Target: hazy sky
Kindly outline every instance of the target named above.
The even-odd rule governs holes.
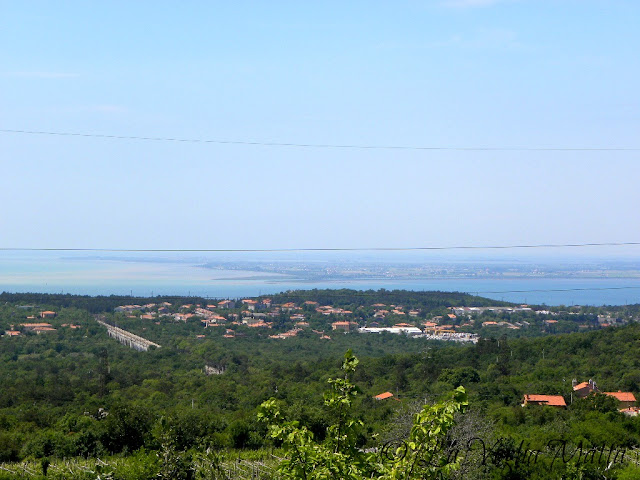
[[[259,142],[444,147],[549,147],[640,148],[640,2],[615,0],[450,0],[302,2],[292,1],[0,2],[0,129]],[[226,248],[376,247],[640,241],[640,151],[440,151],[308,148],[141,141],[0,133],[0,247]]]

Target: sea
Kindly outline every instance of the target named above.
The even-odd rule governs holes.
[[[573,278],[530,277],[506,278],[404,278],[325,280],[307,280],[290,276],[249,270],[203,268],[203,262],[189,260],[98,258],[79,255],[21,254],[2,252],[0,256],[0,291],[13,292],[66,293],[84,295],[131,295],[136,296],[177,295],[213,298],[239,298],[273,294],[289,290],[316,289],[395,290],[464,292],[494,299],[524,304],[557,306],[562,305],[620,305],[640,303],[640,278]]]

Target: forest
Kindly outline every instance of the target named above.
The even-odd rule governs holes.
[[[306,478],[278,468],[279,461],[293,466],[291,445],[273,429],[278,422],[295,438],[306,438],[302,451],[322,452],[321,445],[334,444],[335,425],[346,424],[347,414],[332,412],[325,393],[343,378],[341,404],[347,405],[354,429],[342,434],[351,446],[346,458],[372,452],[380,459],[385,446],[411,436],[422,408],[424,418],[444,418],[439,455],[444,456],[453,443],[480,437],[489,452],[465,464],[462,460],[417,478],[638,478],[640,471],[633,459],[640,444],[640,419],[622,413],[614,397],[596,394],[582,399],[573,394],[572,382],[596,381],[602,392],[640,392],[640,327],[637,323],[638,306],[579,309],[539,307],[545,311],[485,312],[480,318],[446,319],[481,333],[478,343],[459,344],[387,333],[369,334],[331,330],[331,324],[348,316],[355,324],[369,324],[383,304],[390,314],[375,318],[385,325],[400,321],[419,324],[452,314],[450,307],[510,307],[507,303],[460,294],[394,291],[362,292],[346,290],[287,292],[270,297],[269,328],[252,328],[241,321],[255,314],[243,303],[223,309],[209,299],[189,297],[135,298],[1,293],[0,299],[0,403],[0,478],[15,478],[18,464],[25,479],[61,475],[63,462],[77,461],[76,478],[229,478],[229,465],[240,459],[261,464],[260,475],[275,478]],[[161,345],[143,352],[131,349],[109,337],[105,328],[96,322],[96,316]],[[524,395],[562,395],[567,408],[534,405],[522,406]],[[531,324],[518,330],[480,328],[486,318]],[[216,313],[220,326],[203,327],[202,311],[209,305]],[[270,338],[301,323],[309,325],[287,339]],[[358,364],[344,376],[344,354],[351,351]],[[594,449],[624,451],[626,456],[583,455]],[[54,330],[36,333],[24,325],[46,321]],[[559,442],[566,446],[565,461],[554,460]],[[466,399],[447,404],[461,385]],[[542,454],[522,462],[522,449]],[[264,413],[266,405],[278,411],[277,420]],[[395,478],[381,463],[380,478]],[[167,314],[159,314],[161,304],[169,304]],[[373,398],[385,392],[393,394],[382,400]],[[335,308],[329,315],[317,305]],[[134,306],[125,312],[115,312],[120,306]],[[43,312],[54,312],[55,316],[41,318]],[[448,408],[454,413],[439,417]]]

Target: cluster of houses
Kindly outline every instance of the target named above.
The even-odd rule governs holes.
[[[234,325],[242,325],[252,328],[272,328],[274,318],[279,316],[283,313],[287,313],[291,321],[295,322],[294,328],[288,331],[268,336],[277,339],[284,339],[296,336],[304,328],[309,326],[302,311],[302,307],[298,306],[291,302],[276,306],[269,297],[260,300],[248,299],[237,301],[228,299],[205,305],[195,304],[184,304],[172,312],[172,304],[168,302],[157,304],[135,305],[125,305],[114,308],[114,312],[126,314],[130,317],[135,318],[138,312],[141,319],[154,320],[158,323],[161,318],[169,318],[175,321],[186,321],[195,317],[199,319],[205,328],[218,327],[228,327]],[[353,313],[342,309],[330,307],[320,307],[317,302],[308,301],[304,304],[316,306],[324,314],[343,315]],[[232,328],[226,328],[223,338],[233,338],[240,335]],[[330,338],[322,332],[312,330],[323,338]],[[232,309],[239,309],[237,313],[227,312]],[[205,335],[198,335],[199,338],[205,338]]]
[[[577,311],[572,311],[556,312],[544,309],[534,309],[526,305],[522,305],[511,307],[502,306],[480,307],[450,307],[451,312],[459,317],[476,318],[488,312],[499,314],[505,314],[521,312],[531,312],[537,315],[542,315],[550,317],[558,316],[562,313],[570,315],[578,315],[583,312]],[[502,327],[517,330],[524,327],[528,327],[532,324],[523,320],[513,322],[499,321],[485,321],[481,323],[481,327]],[[604,328],[627,323],[623,318],[619,318],[609,313],[597,315],[597,321],[599,326]],[[544,319],[543,324],[547,326],[551,326],[559,322],[554,319]],[[579,328],[589,328],[588,324],[580,324]]]
[[[524,312],[533,312],[542,315],[558,315],[546,310],[534,310],[527,305],[522,305],[513,307],[498,306],[484,307],[451,307],[450,309],[455,316],[468,318],[480,316],[487,312],[498,313],[498,314]],[[501,321],[494,321],[488,320],[481,323],[481,328],[496,328],[500,327],[515,330],[531,326],[530,322],[522,320],[513,322]],[[545,320],[544,323],[549,325],[557,323],[557,320]]]
[[[436,340],[477,343],[479,335],[471,333],[456,332],[457,328],[472,326],[470,323],[464,323],[460,325],[446,322],[458,320],[456,314],[451,313],[444,316],[435,316],[429,321],[422,322],[419,326],[409,323],[404,322],[395,324],[391,327],[385,327],[381,326],[375,321],[370,322],[364,327],[358,328],[359,333],[379,333],[386,332],[398,334],[402,334],[416,338],[424,338]],[[421,312],[418,310],[413,309],[406,312],[403,306],[393,305],[388,306],[381,303],[371,305],[375,308],[374,319],[383,319],[390,315],[406,315],[411,318],[417,319]],[[346,322],[337,322],[331,325],[334,330],[339,329],[348,331],[358,327],[354,326],[346,327]]]
[[[10,330],[5,331],[4,336],[11,337],[17,337],[25,333],[33,333],[37,334],[48,333],[57,331],[52,324],[45,322],[36,322],[35,321],[28,323],[23,323],[19,324],[19,330],[14,325],[10,325]],[[55,311],[40,311],[37,318],[44,319],[52,319],[58,315]],[[80,325],[66,324],[62,324],[61,327],[68,327],[72,329],[80,328]],[[36,320],[36,315],[30,315],[25,318],[28,320]]]
[[[571,400],[575,399],[582,399],[592,395],[604,395],[612,397],[617,400],[619,411],[630,416],[637,416],[640,412],[640,408],[636,406],[636,398],[632,392],[602,392],[597,386],[596,382],[591,379],[586,382],[579,383],[574,379],[572,383],[572,389]],[[559,408],[565,408],[567,405],[564,397],[560,395],[548,395],[526,394],[525,393],[522,406],[533,405],[544,405]]]
[[[404,323],[400,323],[390,327],[361,327],[356,330],[361,333],[378,333],[387,332],[395,334],[401,334],[416,338],[424,338],[432,340],[438,340],[462,342],[467,342],[478,343],[479,335],[471,333],[456,332],[446,327],[452,327],[446,325],[441,328],[423,324],[424,330],[411,324]],[[335,323],[331,325],[335,331]],[[335,322],[337,323],[346,323],[344,322]]]
[[[471,317],[473,315],[480,315],[486,312],[503,313],[528,312],[532,312],[534,310],[527,305],[522,305],[517,307],[504,307],[500,306],[494,307],[455,307],[451,308],[451,309],[455,315]],[[549,314],[550,312],[544,312]]]
[[[571,400],[575,399],[582,399],[592,395],[604,395],[612,397],[617,401],[620,412],[630,416],[638,416],[640,413],[640,407],[636,406],[636,399],[633,393],[629,392],[603,392],[599,390],[595,382],[591,379],[587,382],[579,383],[574,379],[572,383],[573,390],[571,396]],[[565,399],[562,395],[549,395],[525,394],[523,400],[522,406],[537,405],[541,405],[558,408],[566,408],[567,406]],[[373,397],[376,400],[398,399],[392,393],[387,391]]]
[[[174,309],[169,302],[144,305],[128,305],[117,307],[115,311],[130,315],[139,314],[142,319],[159,321],[160,317],[169,317],[176,321],[186,321],[193,317],[199,317],[205,328],[236,325],[243,325],[253,328],[272,328],[274,319],[285,314],[294,325],[289,331],[269,336],[273,338],[284,339],[295,336],[308,326],[310,312],[330,317],[334,320],[330,325],[333,331],[369,333],[379,333],[386,332],[427,339],[460,342],[478,342],[479,335],[467,332],[472,328],[504,328],[516,330],[529,327],[531,323],[525,320],[513,321],[495,321],[488,319],[480,323],[471,319],[486,313],[506,313],[531,312],[552,317],[559,314],[546,310],[535,310],[527,305],[486,307],[449,307],[449,313],[425,320],[420,310],[406,308],[401,305],[377,303],[366,307],[358,307],[357,312],[329,305],[321,305],[315,301],[306,301],[299,304],[292,302],[277,304],[269,298],[236,300],[227,299],[204,305],[184,305]],[[616,322],[610,316],[602,315],[598,319],[602,327]],[[545,326],[553,326],[558,320],[547,318],[542,321]],[[236,334],[227,332],[226,337],[232,337]],[[325,332],[320,330],[319,335],[325,336]],[[406,318],[408,322],[402,322],[402,317]]]
[[[168,317],[176,321],[186,321],[193,317],[199,318],[205,328],[226,326],[227,330],[223,336],[228,339],[237,336],[233,329],[227,328],[232,325],[244,325],[251,328],[273,328],[273,319],[286,313],[293,326],[289,331],[268,336],[275,339],[284,339],[294,337],[304,329],[309,327],[308,318],[310,311],[324,316],[345,317],[330,324],[333,331],[369,333],[380,333],[385,332],[429,339],[462,342],[478,342],[478,334],[456,332],[457,328],[472,325],[470,324],[455,325],[446,321],[457,319],[456,315],[452,313],[445,316],[438,316],[418,325],[419,310],[411,309],[407,311],[400,305],[387,305],[380,303],[372,305],[374,309],[373,319],[363,326],[353,320],[354,315],[353,311],[329,305],[321,305],[315,301],[306,301],[298,305],[292,302],[276,304],[269,298],[261,299],[225,300],[205,305],[183,305],[176,309],[168,302],[143,305],[125,305],[116,307],[115,311],[134,317],[138,314],[142,319],[159,321],[163,317]],[[389,315],[404,316],[414,319],[414,323],[403,322],[388,326],[379,324]],[[322,338],[330,338],[325,332],[312,330]]]

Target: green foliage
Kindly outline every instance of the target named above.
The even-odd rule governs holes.
[[[350,411],[354,400],[361,391],[349,380],[360,361],[348,350],[343,365],[344,377],[328,380],[332,388],[325,395],[325,407],[334,414],[336,422],[328,427],[324,441],[316,441],[313,434],[298,422],[284,420],[275,398],[262,403],[258,413],[258,420],[268,423],[270,437],[282,442],[288,456],[278,467],[278,477],[285,479],[323,480],[332,479],[357,480],[367,478],[390,479],[417,479],[442,478],[455,470],[459,464],[460,458],[448,458],[442,454],[441,444],[454,423],[455,414],[464,410],[468,404],[464,388],[460,387],[455,390],[452,399],[435,405],[426,405],[415,417],[408,440],[394,452],[399,455],[378,454],[366,451],[358,446],[359,435],[364,425],[362,421],[354,419]]]
[[[223,466],[224,458],[219,452],[208,447],[204,452],[196,452],[193,457],[192,470],[194,473],[194,480],[228,480],[228,477]]]
[[[167,422],[165,418],[160,419],[160,427],[162,431],[160,435],[161,443],[161,447],[158,455],[160,462],[160,468],[157,477],[164,480],[186,480],[190,478],[191,466],[191,458],[186,452],[179,450],[176,444],[176,437],[174,428]]]
[[[280,465],[278,471],[279,477],[285,479],[328,479],[332,478],[351,479],[358,479],[371,472],[374,456],[357,448],[358,435],[363,426],[363,422],[351,418],[349,410],[354,399],[360,391],[349,379],[359,362],[352,352],[348,350],[343,363],[344,378],[329,379],[331,390],[326,393],[324,403],[327,408],[336,418],[336,422],[328,427],[325,439],[321,442],[316,441],[313,434],[304,426],[300,426],[299,421],[285,421],[276,400],[272,398],[262,403],[258,411],[258,420],[267,424],[270,437],[282,442],[288,457]]]
[[[456,387],[462,385],[466,385],[470,383],[476,383],[480,381],[480,376],[477,370],[471,367],[460,367],[453,369],[443,369],[438,379],[439,381],[449,383]]]
[[[114,453],[135,451],[144,445],[150,437],[153,420],[151,413],[147,409],[132,405],[118,405],[110,411],[107,417],[106,416],[103,443],[109,451]]]
[[[595,411],[603,413],[614,412],[618,412],[618,403],[616,399],[611,396],[600,394],[593,394],[581,399],[576,399],[571,406],[573,411],[585,413],[591,411]]]
[[[578,313],[556,308],[558,323],[551,332],[534,313],[495,314],[496,320],[538,322],[536,329],[513,330],[513,335],[548,335],[540,338],[505,338],[500,330],[481,329],[496,338],[481,339],[477,345],[455,345],[395,335],[332,334],[332,340],[321,339],[308,328],[307,334],[284,340],[268,339],[270,331],[235,325],[236,338],[223,339],[224,328],[203,328],[197,317],[182,323],[166,317],[157,322],[111,313],[114,305],[160,300],[156,299],[5,294],[0,299],[0,331],[48,308],[59,313],[51,322],[58,330],[49,334],[0,337],[0,462],[30,461],[31,469],[41,476],[41,458],[51,459],[46,478],[57,478],[61,458],[122,456],[108,466],[89,466],[105,478],[153,478],[162,468],[166,477],[180,460],[195,465],[208,446],[210,455],[220,455],[223,449],[237,449],[244,456],[260,454],[265,447],[289,444],[287,438],[267,435],[267,425],[253,421],[257,406],[273,397],[282,428],[288,419],[297,419],[296,439],[318,463],[326,452],[339,452],[331,458],[331,468],[344,473],[361,468],[381,476],[385,470],[380,455],[367,457],[364,451],[375,445],[375,434],[396,421],[398,409],[408,412],[401,437],[408,441],[416,410],[408,405],[430,403],[459,385],[464,385],[471,405],[491,426],[492,438],[532,439],[540,449],[551,439],[561,438],[591,446],[607,444],[631,448],[640,447],[640,419],[622,416],[614,399],[602,395],[574,402],[565,409],[519,407],[524,393],[563,395],[569,402],[572,380],[596,379],[602,390],[640,392],[640,324],[561,335],[563,322],[597,327],[597,315],[619,311],[619,316],[632,320],[640,311],[639,307],[583,308]],[[438,292],[362,292],[328,291],[290,292],[274,298],[275,302],[313,300],[356,312],[361,323],[373,318],[373,303],[398,304],[421,310],[421,319],[446,313],[449,305],[496,304],[486,299]],[[162,344],[162,349],[137,353],[110,339],[89,312],[98,312],[135,333]],[[311,304],[302,306],[312,328],[322,330],[339,317],[321,315]],[[344,371],[335,357],[351,348],[361,361],[356,370],[354,357]],[[536,466],[520,472],[522,478],[558,478]],[[489,461],[487,475],[501,478],[517,474]],[[205,375],[204,364],[226,367],[224,375]],[[391,390],[397,400],[376,401],[371,397]],[[289,313],[280,313],[279,321],[286,330],[293,325]],[[195,299],[167,298],[176,308]],[[554,474],[569,476],[571,467],[554,469]],[[408,456],[433,452],[426,445],[420,454],[407,450]],[[162,439],[165,431],[171,431],[171,445]],[[329,378],[334,378],[325,397],[322,393]],[[430,463],[439,468],[439,454]],[[389,322],[409,320],[398,315]],[[30,309],[19,308],[25,304],[38,304]],[[425,467],[423,456],[415,465]],[[62,324],[81,325],[76,330]],[[628,467],[616,469],[623,475]],[[506,443],[499,448],[508,453]]]
[[[416,416],[410,432],[408,442],[401,447],[404,451],[400,458],[392,462],[382,462],[382,478],[387,478],[395,480],[404,479],[416,479],[447,478],[458,468],[461,460],[456,454],[452,457],[444,454],[443,443],[449,430],[454,426],[454,419],[456,414],[464,411],[468,405],[467,396],[464,388],[460,386],[453,391],[452,399],[430,406],[426,405]]]

